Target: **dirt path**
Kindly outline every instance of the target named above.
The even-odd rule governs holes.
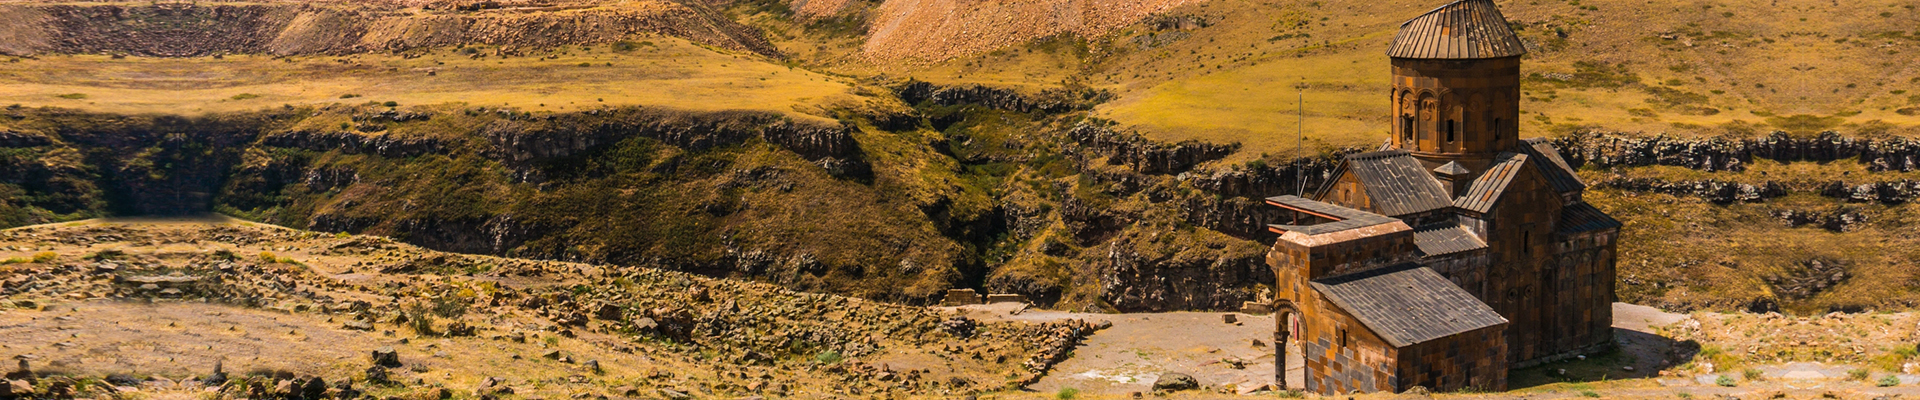
[[[1274,381],[1273,317],[1234,313],[1190,312],[1127,314],[1095,314],[1025,309],[1022,305],[1003,303],[954,308],[972,318],[984,320],[1041,322],[1068,319],[1111,322],[1113,326],[1089,337],[1081,347],[1075,349],[1071,358],[1055,366],[1047,376],[1026,388],[1043,393],[1054,393],[1068,387],[1091,394],[1126,394],[1136,392],[1151,392],[1151,386],[1162,374],[1171,372],[1192,375],[1204,386],[1264,387]],[[1227,315],[1233,316],[1237,323],[1224,322]]]
[[[958,307],[947,309],[979,320],[1041,322],[1075,319],[1112,322],[1114,326],[1090,336],[1071,358],[1055,366],[1047,376],[1026,388],[1040,393],[1053,393],[1069,387],[1090,394],[1129,394],[1135,392],[1150,392],[1152,383],[1166,372],[1192,375],[1203,385],[1217,389],[1231,385],[1233,390],[1264,387],[1274,382],[1273,317],[1231,313],[1178,312],[1174,313],[1102,314],[1033,310],[1016,303],[995,304]],[[1617,340],[1637,371],[1656,371],[1673,342],[1657,335],[1655,328],[1686,320],[1685,314],[1666,313],[1652,307],[1615,303],[1614,311]],[[1296,388],[1302,379],[1300,352],[1292,348],[1289,380]],[[1238,324],[1224,323],[1225,315],[1232,315]]]

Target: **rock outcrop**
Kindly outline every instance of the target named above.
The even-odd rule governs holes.
[[[1081,145],[1105,157],[1109,165],[1124,166],[1136,172],[1146,174],[1172,174],[1184,172],[1202,163],[1219,159],[1231,154],[1238,149],[1237,143],[1228,145],[1198,142],[1185,142],[1174,144],[1166,144],[1150,141],[1136,134],[1118,132],[1096,124],[1082,123],[1072,128],[1068,133],[1069,138]]]
[[[1891,171],[1910,172],[1920,168],[1920,141],[1899,137],[1872,139],[1845,137],[1833,131],[1824,132],[1814,137],[1793,137],[1784,132],[1776,132],[1762,138],[1731,140],[1721,138],[1689,139],[1662,135],[1646,136],[1588,130],[1553,140],[1567,160],[1577,166],[1590,164],[1597,167],[1663,165],[1684,167],[1706,171],[1742,171],[1756,158],[1785,162],[1828,162],[1856,158],[1872,171]]]

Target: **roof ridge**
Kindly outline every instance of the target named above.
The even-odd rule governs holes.
[[[1347,156],[1347,159],[1354,160],[1363,160],[1410,155],[1411,152],[1401,149],[1392,149],[1388,150],[1383,150],[1351,154]]]
[[[1492,1],[1490,0],[1457,0],[1437,7],[1418,15],[1403,22],[1401,26],[1403,28],[1415,21],[1421,18],[1438,12],[1444,9],[1463,3],[1471,1]]]

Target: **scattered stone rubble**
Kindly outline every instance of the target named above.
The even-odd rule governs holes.
[[[780,396],[804,389],[812,393],[933,395],[975,393],[1018,386],[1035,381],[1098,327],[1082,321],[1039,323],[1006,322],[986,323],[943,315],[939,309],[879,303],[831,295],[791,292],[771,285],[704,278],[680,272],[444,254],[396,244],[383,239],[225,226],[181,235],[115,227],[73,228],[43,226],[0,232],[0,247],[9,248],[62,245],[62,241],[125,244],[169,242],[251,246],[289,254],[352,256],[362,261],[339,267],[367,277],[345,282],[273,252],[245,256],[226,251],[156,252],[144,247],[9,266],[0,271],[0,298],[12,307],[38,307],[46,301],[166,301],[215,303],[330,316],[341,330],[413,332],[421,337],[471,337],[527,343],[529,336],[550,335],[573,338],[587,332],[630,339],[599,344],[613,350],[650,358],[684,360],[712,367],[708,390]],[[359,387],[347,377],[232,377],[220,390],[237,398],[314,399],[353,398],[369,385],[406,386],[407,355],[387,347],[368,356]],[[906,368],[873,360],[901,347],[924,349],[935,358],[967,366],[962,370]],[[597,370],[599,362],[552,350],[546,359]],[[498,381],[472,389],[480,396],[501,396],[512,390]],[[696,392],[690,386],[660,386],[639,392]],[[499,315],[527,315],[540,323],[503,323]],[[562,282],[567,284],[500,284],[503,280]]]

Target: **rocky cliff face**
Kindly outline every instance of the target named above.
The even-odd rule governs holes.
[[[491,122],[479,132],[491,144],[488,156],[509,165],[524,166],[571,157],[628,137],[646,137],[677,147],[696,151],[737,144],[755,138],[780,146],[810,160],[833,163],[858,158],[859,145],[853,138],[849,127],[821,123],[799,122],[776,114],[747,112],[727,112],[703,114],[644,108],[630,108],[604,111],[598,110],[539,119],[509,117]]]
[[[1083,123],[1074,127],[1067,135],[1082,146],[1104,156],[1110,165],[1121,165],[1141,174],[1160,174],[1179,173],[1205,162],[1219,159],[1233,153],[1238,146],[1196,142],[1186,142],[1174,144],[1154,143],[1135,134],[1118,132],[1090,123]]]
[[[1647,136],[1595,131],[1581,131],[1555,140],[1569,162],[1578,165],[1591,164],[1598,167],[1664,165],[1685,167],[1705,171],[1742,171],[1757,158],[1786,162],[1829,162],[1854,158],[1872,171],[1891,171],[1910,172],[1920,168],[1920,141],[1901,137],[1874,139],[1847,137],[1831,130],[1812,137],[1793,137],[1784,132],[1775,132],[1764,138],[1733,140],[1719,138],[1705,139],[1688,139],[1666,136]]]
[[[25,126],[38,132],[0,135],[37,159],[20,163],[17,175],[6,177],[3,183],[24,187],[29,194],[18,199],[50,213],[90,217],[103,214],[177,215],[209,212],[213,207],[213,198],[225,183],[228,169],[239,161],[241,152],[258,137],[257,129],[288,116],[273,112],[243,115],[214,115],[191,118],[156,116],[131,117],[67,112],[55,110],[39,113],[43,119],[30,120]]]

